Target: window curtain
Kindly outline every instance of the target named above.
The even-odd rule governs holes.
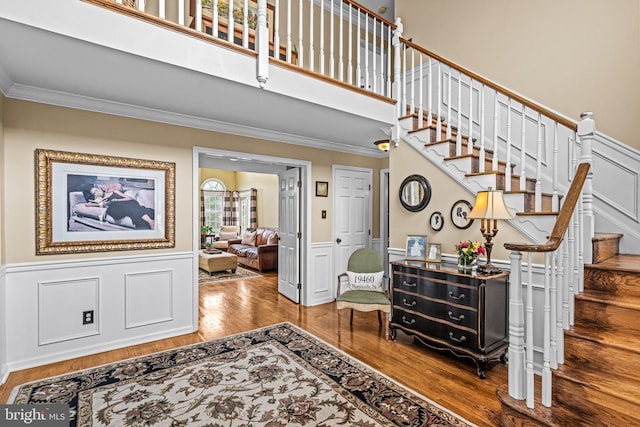
[[[239,192],[237,191],[233,191],[232,193],[231,208],[231,224],[229,225],[239,225],[239,220],[238,213],[240,209],[240,203]]]
[[[237,225],[237,214],[234,222],[233,209],[233,192],[228,190],[224,192],[223,199],[223,213],[222,224],[229,226]]]
[[[254,229],[257,228],[257,191],[255,188],[251,188],[250,191],[250,228]]]
[[[200,190],[200,222],[201,226],[205,226],[205,204],[204,202],[205,194],[204,190]]]

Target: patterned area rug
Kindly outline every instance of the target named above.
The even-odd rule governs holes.
[[[257,277],[262,277],[261,275],[253,271],[238,266],[235,273],[229,271],[217,272],[210,275],[210,274],[203,270],[199,269],[199,285],[215,282],[235,280],[241,279],[245,279]]]
[[[265,328],[99,367],[21,385],[14,390],[10,404],[65,403],[71,406],[71,426],[260,426],[279,427],[299,425],[314,426],[424,426],[428,425],[469,426],[468,422],[394,382],[380,373],[289,323],[283,323]]]

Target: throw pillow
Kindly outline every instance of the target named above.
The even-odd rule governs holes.
[[[348,271],[347,270],[347,274],[349,279],[349,289],[356,290],[360,290],[383,291],[382,283],[382,279],[384,275],[384,271],[372,273],[359,273]]]
[[[256,238],[256,231],[250,232],[251,231],[246,231],[242,239],[242,244],[246,245],[255,246]]]
[[[275,232],[269,235],[267,239],[267,243],[265,244],[270,245],[277,244],[278,242],[278,234]]]
[[[219,236],[219,240],[225,241],[226,240],[230,240],[237,239],[238,235],[234,232],[220,232]]]

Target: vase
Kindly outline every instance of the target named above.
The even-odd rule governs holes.
[[[477,257],[475,258],[470,258],[462,256],[459,256],[458,261],[458,270],[461,272],[466,273],[470,273],[475,269],[477,268]]]

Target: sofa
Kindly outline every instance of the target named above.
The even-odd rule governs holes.
[[[259,227],[256,229],[250,229],[244,232],[242,239],[229,240],[227,252],[236,255],[238,264],[255,269],[261,272],[271,270],[276,270],[278,266],[278,228],[272,227]]]
[[[70,215],[72,220],[81,220],[81,218],[86,218],[97,221],[97,224],[108,224],[129,229],[135,229],[135,226],[130,217],[125,217],[119,220],[116,220],[107,214],[107,208],[98,206],[86,206],[87,200],[85,194],[81,191],[71,191],[69,194],[69,205]],[[155,193],[153,189],[127,189],[123,192],[135,199],[141,206],[153,209],[155,206]]]

